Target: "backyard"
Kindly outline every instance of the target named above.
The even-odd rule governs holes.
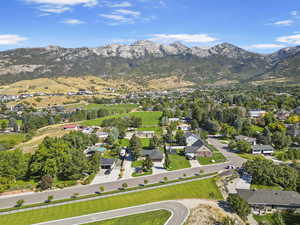
[[[176,184],[176,185],[149,190],[109,197],[101,199],[87,201],[46,208],[28,211],[7,215],[0,216],[0,224],[19,225],[27,225],[42,222],[89,214],[104,211],[133,206],[154,202],[167,200],[195,198],[222,199],[222,195],[219,191],[215,182],[215,178],[211,178],[207,179],[195,181],[182,184]]]

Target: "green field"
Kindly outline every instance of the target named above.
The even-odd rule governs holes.
[[[97,126],[101,125],[102,121],[113,118],[121,118],[127,116],[133,116],[140,117],[142,120],[142,127],[151,127],[158,126],[160,117],[161,117],[162,113],[160,112],[134,112],[130,113],[123,113],[115,115],[105,117],[96,119],[94,120],[90,120],[82,122],[81,124],[85,126]]]
[[[194,181],[183,184],[181,184],[149,190],[109,197],[101,199],[93,200],[46,208],[17,213],[13,214],[0,216],[0,224],[15,225],[27,225],[42,222],[89,214],[104,211],[127,207],[149,203],[167,200],[195,198],[212,198],[213,195],[217,199],[222,199],[222,195],[219,191],[215,182],[215,178],[211,178],[207,179]]]
[[[157,136],[161,136],[163,132],[161,127],[140,127],[142,128],[137,128],[138,131],[154,131]]]
[[[212,157],[197,157],[197,159],[201,165],[205,165],[217,163],[221,163],[226,161],[226,159],[224,155],[220,152],[218,152],[214,151]],[[214,162],[211,161],[214,160]]]
[[[160,210],[156,211],[150,212],[145,213],[127,216],[108,220],[86,224],[84,225],[136,225],[164,225],[165,223],[171,215],[172,214],[168,211],[164,210]]]
[[[25,134],[19,133],[14,133],[10,134],[0,134],[0,143],[1,149],[8,149],[12,148],[16,145],[22,143],[24,140],[25,142]]]
[[[189,161],[183,156],[179,155],[175,155],[169,154],[169,158],[171,163],[170,162],[170,167],[167,169],[171,171],[180,169],[189,168],[191,167]]]
[[[141,140],[142,147],[144,148],[148,148],[150,143],[150,139],[148,138],[143,138],[139,139]],[[121,146],[122,147],[128,147],[129,145],[129,140],[127,139],[121,139],[120,138],[119,143]]]
[[[263,189],[278,190],[282,190],[282,187],[278,186],[271,186],[261,185],[251,184],[250,189]]]
[[[143,160],[135,160],[137,161],[133,161],[131,167],[136,168],[141,168],[143,163]]]
[[[138,107],[138,105],[134,104],[115,104],[111,105],[101,104],[88,104],[88,105],[84,107],[84,109],[89,110],[93,110],[106,109],[111,112],[116,113],[127,113]]]
[[[286,225],[300,225],[300,216],[299,214],[295,214],[281,213],[282,217]],[[260,216],[254,215],[255,220],[260,223],[262,224],[271,225],[278,225],[274,217],[274,214],[266,214],[268,215],[264,215]]]

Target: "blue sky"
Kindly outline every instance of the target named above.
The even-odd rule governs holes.
[[[179,41],[189,46],[210,46],[224,42],[228,42],[255,52],[260,52],[264,53],[273,52],[283,47],[300,45],[300,6],[298,0],[211,0],[207,1],[201,0],[11,0],[1,3],[0,14],[0,50],[24,47],[32,47],[52,45],[57,45],[65,47],[94,47],[112,43],[131,43],[137,40],[147,39],[164,43]]]

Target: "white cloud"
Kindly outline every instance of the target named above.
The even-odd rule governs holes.
[[[287,46],[280,44],[255,44],[253,45],[247,46],[244,48],[249,49],[270,49],[283,48]]]
[[[181,41],[189,43],[204,43],[213,42],[219,39],[210,36],[207,34],[153,34],[151,39],[149,39],[155,41],[170,42],[177,41]]]
[[[70,7],[62,6],[57,6],[46,5],[39,7],[39,10],[46,13],[52,13],[59,14],[67,11],[71,11],[71,8]]]
[[[81,4],[87,7],[88,7],[96,6],[98,4],[98,0],[27,0],[27,2],[40,4],[51,5],[67,5],[72,6],[77,5],[81,5]]]
[[[130,15],[136,17],[140,16],[142,14],[138,11],[129,10],[123,9],[119,9],[114,11],[116,12],[114,13],[119,14]]]
[[[284,26],[289,26],[293,24],[295,22],[292,20],[280,20],[282,21],[277,21],[273,23],[273,25]]]
[[[41,11],[45,13],[47,13],[42,15],[58,14],[63,13],[67,11],[71,11],[72,9],[71,7],[78,5],[81,5],[85,7],[92,7],[97,5],[98,4],[98,0],[23,0],[26,1],[28,3],[37,4],[40,6],[36,7]]]
[[[124,24],[133,24],[140,19],[142,20],[144,19],[140,17],[141,15],[142,14],[138,11],[129,10],[125,9],[116,9],[118,10],[114,10],[112,13],[108,14],[102,14],[98,15],[106,19],[111,20],[107,22],[108,25],[112,25],[114,26]]]
[[[289,13],[293,16],[299,16],[300,12],[298,10],[294,10]]]
[[[67,19],[62,22],[63,23],[71,25],[76,25],[83,24],[86,22],[76,19]]]
[[[285,43],[294,44],[300,45],[300,34],[297,34],[295,35],[286,36],[278,37],[276,40],[279,42]]]
[[[27,38],[19,36],[19,35],[6,34],[4,35],[0,35],[0,45],[13,45],[18,44],[23,41],[27,40]]]
[[[113,3],[108,1],[106,2],[104,2],[107,7],[116,8],[122,8],[131,7],[132,5],[130,2],[126,1],[121,2],[117,3]]]

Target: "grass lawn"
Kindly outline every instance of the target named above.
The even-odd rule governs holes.
[[[12,148],[16,145],[20,144],[21,143],[25,140],[25,134],[21,133],[14,133],[10,134],[0,134],[0,144],[3,149],[8,149]]]
[[[133,112],[131,113],[123,113],[115,115],[105,117],[96,119],[94,120],[90,120],[82,122],[81,124],[85,126],[97,126],[101,125],[102,121],[107,119],[116,118],[121,118],[127,116],[133,116],[140,117],[142,120],[142,126],[145,127],[151,127],[158,126],[159,122],[159,118],[161,117],[162,113],[163,112]]]
[[[114,104],[110,105],[102,104],[88,104],[88,105],[84,107],[84,109],[89,110],[93,110],[106,109],[112,112],[117,113],[127,113],[138,107],[136,104]]]
[[[251,128],[252,131],[262,133],[264,130],[265,129],[259,126],[252,125]]]
[[[140,127],[142,128],[137,128],[138,131],[154,131],[157,136],[161,136],[163,132],[161,127]]]
[[[176,155],[169,154],[169,158],[171,163],[170,162],[170,167],[167,169],[171,171],[180,169],[189,168],[191,167],[189,161],[184,157],[186,156]]]
[[[205,198],[209,199],[213,196],[217,199],[222,199],[222,196],[215,182],[215,178],[210,178],[208,179],[194,181],[183,184],[179,184],[171,186],[165,187],[133,193],[93,200],[81,202],[35,210],[0,216],[0,224],[19,225],[26,225],[48,221],[83,215],[104,211],[127,207],[160,201],[169,200],[182,199]]]
[[[224,162],[226,161],[226,159],[222,153],[217,151],[213,151],[213,156],[211,157],[197,157],[197,159],[201,165],[205,165]],[[212,161],[213,159],[214,161],[214,162]]]
[[[251,184],[250,189],[263,189],[278,190],[282,190],[282,187],[278,186],[271,186],[261,185]]]
[[[300,225],[300,215],[298,214],[294,214],[282,213],[282,216],[284,221],[286,225]],[[256,221],[260,223],[267,222],[266,224],[271,225],[278,225],[274,218],[274,214],[266,214],[268,215],[257,216],[259,215],[254,215],[254,217],[256,220]]]
[[[135,173],[137,172],[132,173],[133,178],[134,177],[137,177],[149,175],[152,175],[153,172],[152,169],[146,172],[140,173]]]
[[[148,148],[150,143],[150,139],[148,138],[143,138],[139,139],[141,140],[142,147],[144,148]],[[129,145],[129,140],[127,139],[122,139],[118,141],[120,142],[118,143],[122,146],[120,147],[128,147]]]
[[[138,161],[133,161],[131,165],[133,168],[141,168],[142,166],[143,160],[136,160]]]
[[[166,221],[170,218],[171,214],[169,211],[163,210],[157,210],[159,211],[154,211],[140,214],[132,215],[124,217],[117,218],[103,221],[86,224],[84,225],[131,225],[135,224],[142,225],[164,225]]]
[[[239,156],[243,158],[248,160],[252,160],[256,158],[264,158],[264,156],[260,155],[256,155],[245,153],[237,153],[238,155]]]

